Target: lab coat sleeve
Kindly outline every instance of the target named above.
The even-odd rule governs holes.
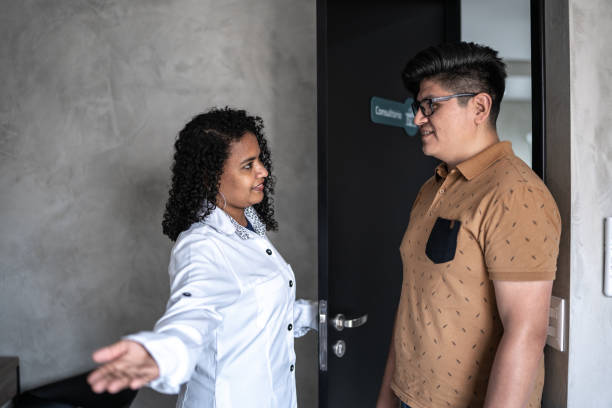
[[[318,302],[310,300],[299,299],[294,302],[294,337],[300,337],[306,334],[310,329],[317,330],[318,328]]]
[[[203,349],[214,341],[217,327],[220,325],[224,308],[235,302],[242,291],[239,282],[228,263],[212,238],[203,234],[189,233],[184,237],[179,238],[172,251],[169,269],[170,277],[170,296],[165,313],[157,322],[152,332],[143,332],[128,336],[125,338],[141,343],[147,350],[158,364],[160,376],[148,385],[161,393],[178,393],[182,384],[189,380]]]

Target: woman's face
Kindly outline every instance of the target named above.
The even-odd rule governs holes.
[[[262,201],[264,197],[264,180],[269,174],[259,158],[260,150],[258,142],[254,134],[246,132],[239,141],[235,142],[230,145],[229,155],[224,165],[223,172],[220,177],[220,183],[219,190],[225,198],[218,196],[217,201],[217,206],[223,209],[239,222],[244,219],[243,210]]]

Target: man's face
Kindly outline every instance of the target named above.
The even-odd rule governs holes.
[[[460,105],[458,97],[444,101],[433,103],[433,114],[426,118],[420,110],[415,114],[414,123],[419,127],[422,140],[422,147],[425,155],[434,157],[445,162],[451,167],[466,159],[466,152],[471,151],[471,147],[476,139],[476,128],[469,105]],[[432,79],[426,79],[421,82],[417,101],[425,99],[451,95],[455,93],[443,87],[436,81]]]

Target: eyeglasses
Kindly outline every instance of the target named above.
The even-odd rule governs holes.
[[[435,111],[433,107],[434,103],[448,100],[459,97],[472,96],[476,95],[476,93],[460,93],[446,96],[431,98],[425,98],[420,101],[416,100],[411,104],[412,110],[416,117],[419,108],[425,117],[430,117]]]

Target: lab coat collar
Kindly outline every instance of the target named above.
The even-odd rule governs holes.
[[[248,239],[252,237],[252,232],[246,228],[242,226],[223,210],[215,206],[211,213],[203,220],[203,223],[210,226],[216,230],[227,235],[236,234],[242,239]],[[266,229],[265,224],[262,223],[253,207],[249,207],[245,209],[245,215],[253,227],[257,235],[264,236]]]

